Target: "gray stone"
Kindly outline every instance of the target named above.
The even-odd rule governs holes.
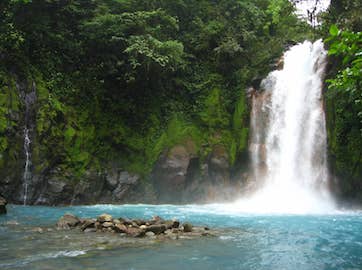
[[[148,237],[154,237],[155,235],[156,234],[151,231],[149,231],[144,234]]]
[[[68,229],[76,227],[80,222],[79,218],[71,214],[66,214],[62,217],[61,217],[57,223],[57,228],[62,229]]]
[[[162,233],[166,231],[166,225],[162,224],[158,225],[150,225],[146,230],[146,232],[150,231],[156,234],[157,235]]]

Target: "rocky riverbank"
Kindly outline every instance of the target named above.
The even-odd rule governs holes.
[[[207,227],[198,226],[194,226],[190,223],[185,223],[181,224],[181,222],[177,220],[165,220],[158,216],[156,216],[148,220],[141,219],[115,218],[108,214],[103,214],[95,218],[80,218],[70,214],[66,214],[58,220],[56,226],[58,230],[64,230],[77,229],[86,233],[112,233],[119,234],[126,237],[141,238],[145,237],[149,238],[166,239],[189,239],[207,236],[215,236],[217,231],[211,230]]]
[[[1,195],[0,198],[0,214],[6,214],[7,212],[6,208],[7,202]]]

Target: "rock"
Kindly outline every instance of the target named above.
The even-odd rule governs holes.
[[[111,222],[106,222],[102,223],[102,226],[105,228],[109,228],[113,227],[114,224]]]
[[[114,219],[113,222],[115,224],[121,224],[121,221],[118,219]]]
[[[114,226],[114,230],[119,233],[127,233],[127,231],[128,229],[126,225],[122,224],[115,224]]]
[[[145,236],[150,237],[154,237],[155,235],[156,234],[151,231],[149,231],[145,233]]]
[[[150,221],[149,223],[152,225],[157,225],[161,224],[165,222],[162,218],[158,216],[154,216]]]
[[[126,235],[129,235],[133,237],[141,237],[145,236],[146,231],[145,233],[145,231],[138,228],[136,228],[130,227],[132,228],[128,228],[126,233],[128,234]]]
[[[167,229],[178,228],[180,224],[180,222],[176,220],[167,220],[166,222],[165,220],[165,224],[167,228]]]
[[[7,206],[7,202],[1,195],[0,197],[0,214],[5,214],[7,213],[6,204]]]
[[[159,202],[166,203],[179,203],[186,185],[186,178],[187,172],[189,165],[190,160],[196,153],[195,148],[196,150],[195,144],[191,140],[181,145],[176,145],[167,151],[163,152],[160,157],[155,166],[151,175],[151,180],[155,187]]]
[[[144,220],[138,219],[134,219],[133,222],[134,223],[139,226],[147,224],[146,223],[146,221]]]
[[[83,231],[86,233],[93,233],[97,231],[96,228],[88,228]]]
[[[183,231],[186,232],[192,232],[193,228],[193,227],[190,223],[187,223],[183,224],[183,229],[184,227]]]
[[[81,227],[81,230],[84,231],[89,228],[95,228],[95,224],[96,220],[94,219],[87,219],[83,220]]]
[[[100,223],[107,222],[111,222],[113,218],[112,217],[111,215],[107,214],[104,214],[100,215],[97,219],[97,221],[102,222]]]
[[[137,185],[139,181],[140,177],[140,176],[131,174],[126,171],[121,171],[116,182],[113,178],[113,180],[108,180],[108,184],[109,183],[114,186],[112,193],[112,196],[118,201],[124,200],[131,189]]]
[[[79,218],[73,215],[69,214],[65,214],[64,216],[60,218],[56,225],[58,229],[68,229],[76,227],[80,222]]]
[[[143,230],[146,230],[147,228],[147,226],[145,225],[141,225],[139,228]]]
[[[150,231],[156,234],[157,235],[162,233],[166,231],[166,225],[162,224],[158,224],[160,225],[149,225],[151,226],[147,227],[146,232],[149,232]]]
[[[167,229],[164,233],[167,235],[171,234],[174,232],[170,229]]]
[[[95,225],[94,225],[97,231],[100,230],[102,230],[102,224],[101,223],[97,221],[96,223],[95,221]]]
[[[123,224],[129,226],[127,225],[132,225],[133,221],[132,223],[132,220],[125,218],[119,218],[120,222]]]

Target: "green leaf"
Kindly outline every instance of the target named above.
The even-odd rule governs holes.
[[[330,28],[330,30],[329,31],[332,36],[337,36],[339,32],[339,31],[336,25],[333,24]]]

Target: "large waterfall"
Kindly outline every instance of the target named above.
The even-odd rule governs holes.
[[[252,159],[252,187],[249,196],[237,202],[238,208],[249,212],[316,213],[324,212],[333,209],[333,203],[328,190],[328,175],[326,149],[326,130],[322,94],[322,82],[326,59],[326,52],[321,41],[317,41],[313,44],[307,41],[293,47],[284,54],[284,69],[271,72],[261,85],[262,89],[253,93],[251,120],[251,134],[250,151]]]

